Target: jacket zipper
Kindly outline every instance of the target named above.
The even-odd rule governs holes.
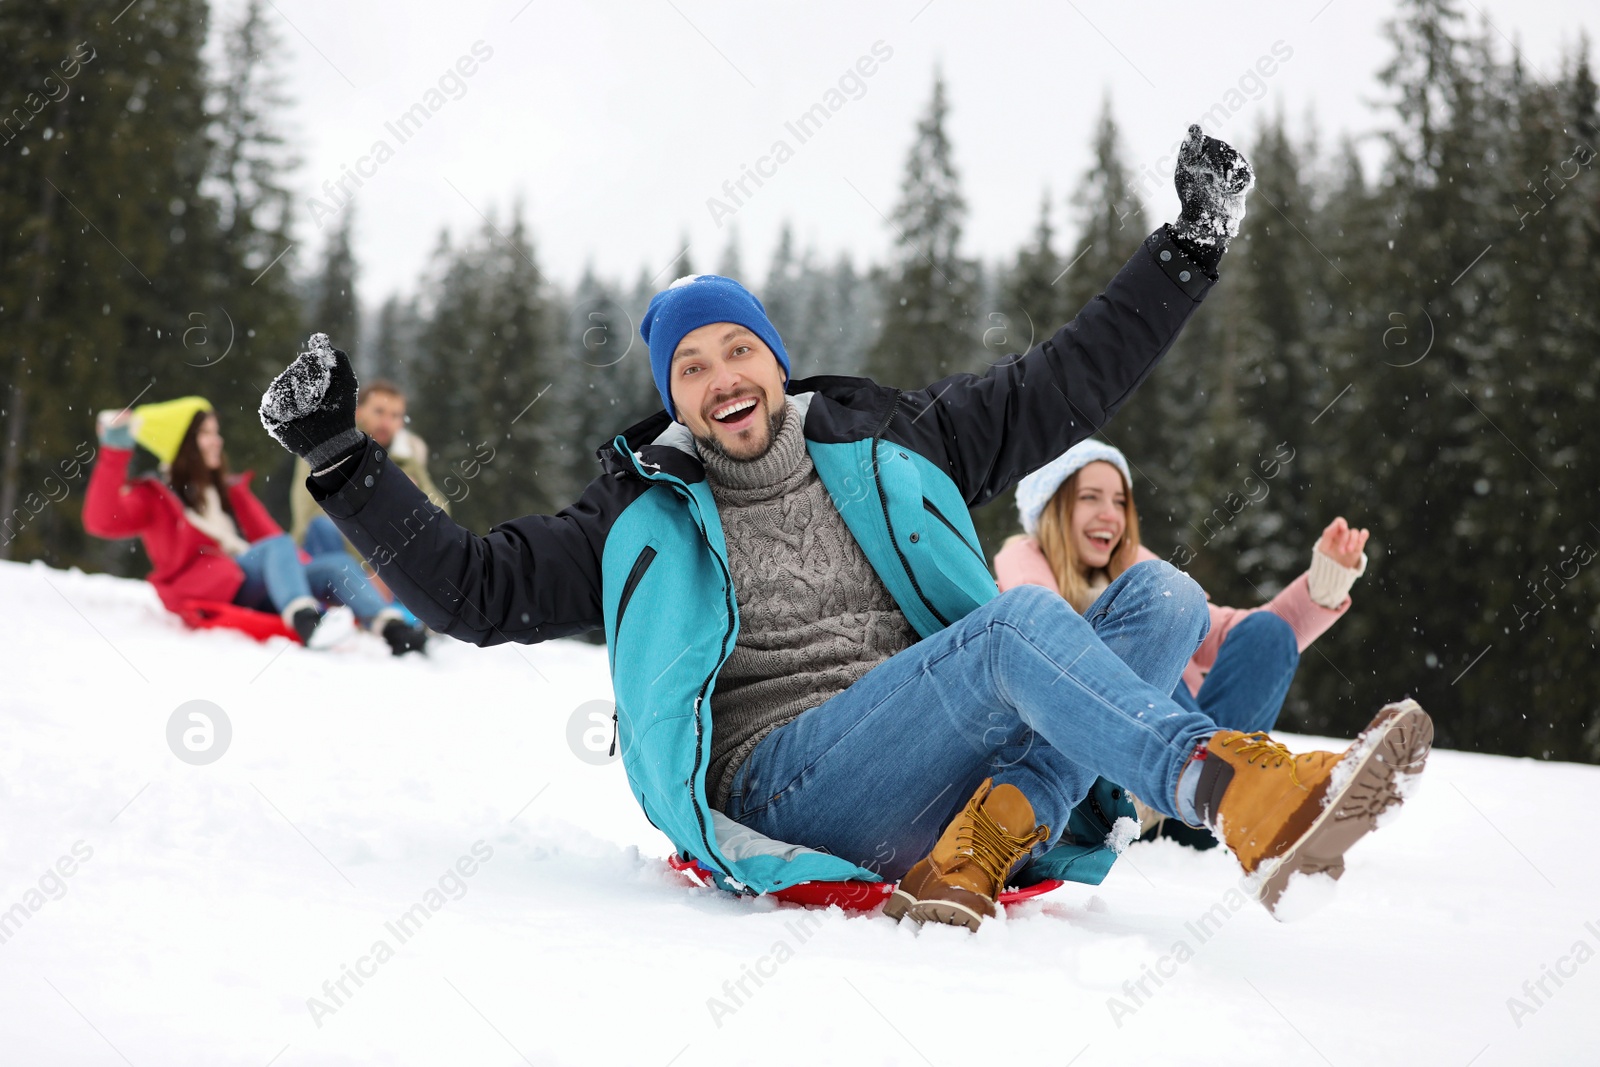
[[[702,763],[703,731],[701,720],[701,709],[710,686],[728,656],[728,643],[733,634],[736,607],[733,598],[731,573],[725,560],[711,546],[703,524],[696,518],[696,524],[707,547],[717,559],[724,575],[724,593],[728,625],[723,634],[717,664],[703,682],[694,704],[696,751],[689,787],[691,803],[694,810],[707,857],[713,861],[732,884],[738,881],[727,867],[714,854],[710,844],[704,814],[693,793],[694,780],[698,778]]]
[[[1096,796],[1092,787],[1087,798],[1093,811],[1099,820],[1105,833],[1109,834],[1112,828],[1112,823]]]
[[[615,630],[616,638],[620,640],[622,622],[628,605],[636,588],[657,554],[657,550],[652,546],[646,545],[641,551],[627,576],[619,601]],[[613,718],[613,737],[608,753],[609,757],[615,757],[619,741],[619,717],[617,709],[614,703]]]
[[[620,636],[621,624],[627,608],[634,592],[657,554],[657,550],[652,546],[646,545],[639,554],[626,579],[620,596],[617,616],[616,633]]]
[[[690,796],[706,857],[720,870],[730,883],[739,883],[731,871],[715,854],[710,844],[705,816],[693,793],[694,780],[698,778],[702,763],[703,731],[700,712],[707,693],[728,654],[728,643],[733,633],[736,610],[732,594],[732,578],[726,562],[711,546],[704,524],[696,516],[694,520],[705,545],[717,560],[724,577],[724,594],[728,625],[723,634],[717,664],[703,682],[694,702],[694,716],[696,747],[692,776],[688,783]],[[671,479],[668,484],[676,483],[692,499],[692,492],[681,481],[663,473],[663,477]],[[637,459],[635,474],[648,481],[656,481],[637,470]]]
[[[899,544],[893,528],[881,479],[881,471],[878,459],[878,449],[881,438],[896,412],[900,398],[897,393],[886,416],[874,435],[871,448],[874,477],[886,528],[897,556],[914,590],[928,611],[946,628],[951,622],[943,616],[922,591]]]
[[[970,544],[960,532],[939,510],[928,497],[923,497],[924,508],[929,512],[952,532],[961,543],[974,553],[980,563],[987,567],[982,555]]]

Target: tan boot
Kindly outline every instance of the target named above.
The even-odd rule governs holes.
[[[883,913],[897,921],[908,914],[915,922],[933,921],[977,929],[983,919],[995,915],[995,899],[1004,888],[1011,869],[1027,855],[1033,846],[1049,839],[1049,827],[1035,824],[1032,806],[1021,791],[1008,783],[992,788],[992,779],[985,779],[959,815],[947,827],[929,855],[911,868],[885,906]]]
[[[1319,751],[1296,755],[1264,733],[1219,732],[1209,740],[1195,799],[1196,810],[1233,853],[1247,873],[1256,874],[1257,898],[1273,912],[1293,874],[1324,874],[1337,880],[1344,871],[1344,852],[1376,826],[1379,816],[1404,800],[1406,787],[1422,770],[1434,737],[1431,720],[1413,700],[1386,706],[1344,753]]]

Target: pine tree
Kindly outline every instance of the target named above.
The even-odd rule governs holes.
[[[1444,162],[1441,128],[1448,122],[1454,89],[1460,84],[1459,37],[1464,18],[1453,0],[1401,0],[1399,14],[1384,26],[1396,54],[1379,76],[1381,83],[1398,94],[1394,104],[1400,126],[1384,134],[1392,152],[1388,167],[1395,178],[1420,187],[1431,186]]]
[[[550,402],[557,375],[550,351],[557,333],[521,207],[514,208],[510,224],[502,229],[491,217],[459,250],[443,239],[431,269],[432,311],[421,333],[417,362],[419,403],[413,420],[443,464],[452,470],[464,488],[454,514],[467,526],[482,530],[511,515],[552,513],[566,504],[559,441],[561,417]]]
[[[1041,198],[1039,218],[1034,230],[1032,242],[1020,251],[1004,282],[1001,302],[1014,330],[1019,324],[1026,337],[1038,342],[1049,336],[1071,317],[1065,288],[1057,285],[1066,266],[1054,246],[1055,232],[1051,222],[1051,196],[1047,190]]]
[[[780,230],[778,241],[759,295],[769,319],[784,340],[786,349],[792,348],[799,339],[800,325],[808,310],[802,270],[794,245],[792,225],[786,219]],[[804,377],[808,372],[796,369],[796,377]]]
[[[822,285],[832,294],[828,304],[831,310],[825,320],[827,363],[831,373],[855,376],[864,374],[867,351],[872,341],[876,323],[880,320],[882,297],[873,274],[858,271],[848,255],[841,254],[833,267],[822,279]]]
[[[1473,194],[1479,183],[1463,164],[1483,155],[1483,132],[1470,129],[1480,116],[1459,14],[1449,2],[1410,0],[1389,29],[1397,56],[1379,78],[1394,95],[1397,119],[1384,176],[1395,222],[1390,238],[1401,253],[1370,265],[1383,276],[1388,301],[1419,335],[1426,323],[1435,339],[1426,360],[1384,359],[1328,414],[1329,428],[1349,434],[1353,461],[1371,471],[1381,506],[1373,517],[1373,535],[1384,563],[1371,588],[1390,610],[1385,629],[1412,634],[1405,647],[1368,648],[1367,655],[1406,655],[1413,664],[1427,656],[1441,667],[1409,688],[1427,705],[1433,698],[1459,704],[1466,691],[1448,685],[1492,641],[1493,613],[1477,589],[1463,586],[1453,565],[1436,547],[1454,537],[1459,507],[1473,496],[1478,463],[1495,460],[1485,449],[1493,432],[1473,410],[1469,390],[1480,352],[1473,318],[1494,264],[1478,264],[1481,275],[1461,275],[1490,241]],[[1488,708],[1475,703],[1438,727],[1442,744],[1470,746],[1487,727]]]
[[[743,276],[743,270],[739,244],[738,227],[735,225],[730,228],[728,241],[723,251],[716,270],[716,274],[734,279],[744,284],[746,280]]]
[[[661,287],[668,285],[674,280],[699,273],[694,266],[690,240],[686,232],[680,236],[679,245],[681,252],[668,269],[662,272]]]
[[[1227,404],[1217,404],[1216,431],[1233,478],[1262,480],[1260,466],[1286,449],[1297,457],[1271,483],[1263,500],[1241,511],[1216,546],[1235,557],[1234,578],[1219,594],[1238,592],[1238,599],[1246,600],[1277,592],[1305,568],[1314,539],[1331,516],[1309,514],[1308,500],[1315,494],[1312,465],[1325,451],[1324,438],[1316,438],[1310,405],[1319,394],[1319,350],[1310,337],[1316,302],[1327,290],[1310,266],[1322,238],[1303,164],[1280,113],[1264,125],[1248,155],[1258,176],[1250,210],[1226,258],[1231,286],[1236,286],[1241,310],[1238,342],[1229,361],[1234,380]],[[1340,298],[1337,279],[1327,281]]]
[[[616,366],[621,373],[612,377],[615,401],[614,423],[607,423],[607,435],[618,433],[664,408],[651,371],[648,348],[641,339]],[[623,296],[623,305],[632,329],[636,332],[652,298],[663,283],[647,268],[642,266],[632,286]]]
[[[409,392],[416,392],[417,384],[414,379],[415,367],[423,320],[417,297],[403,298],[397,294],[389,297],[382,305],[376,319],[376,331],[371,343],[363,346],[365,365],[370,376],[388,378]]]
[[[312,313],[309,331],[327,333],[336,346],[352,354],[363,352],[360,342],[360,310],[357,292],[357,266],[352,247],[352,235],[355,213],[354,204],[348,204],[341,211],[337,228],[329,235],[324,251],[322,264],[311,301]],[[355,365],[359,373],[367,368],[363,355]]]
[[[299,163],[277,128],[278,116],[288,105],[277,69],[283,41],[258,0],[250,0],[224,32],[223,67],[211,78],[212,152],[206,186],[217,198],[218,232],[214,263],[222,289],[217,307],[193,314],[184,335],[190,365],[201,369],[207,395],[229,425],[253,429],[261,388],[296,350],[304,314],[293,273],[296,263],[291,227],[292,200],[285,178]],[[253,432],[236,432],[229,437],[230,463],[263,472],[255,484],[258,494],[280,521],[288,521],[291,465],[271,437]]]
[[[1070,264],[1060,283],[1065,289],[1069,317],[1099,294],[1144,238],[1149,228],[1140,221],[1144,212],[1131,193],[1128,169],[1123,160],[1120,136],[1108,97],[1104,102],[1092,143],[1092,162],[1070,199],[1077,214],[1077,231],[1073,247],[1069,250]]]
[[[0,169],[0,324],[9,342],[0,380],[0,556],[39,557],[55,563],[88,562],[120,571],[138,567],[138,552],[125,544],[91,543],[63,493],[81,492],[94,445],[93,410],[212,388],[183,344],[195,312],[212,318],[225,293],[216,261],[217,206],[204,187],[210,152],[201,49],[206,35],[206,6],[198,0],[148,0],[106,29],[103,8],[77,0],[54,4],[0,6],[0,36],[9,48],[0,86],[7,165]]]
[[[955,372],[982,368],[981,349],[974,332],[977,290],[975,266],[960,254],[959,247],[965,207],[945,127],[948,111],[943,75],[936,74],[929,109],[917,125],[916,136],[907,158],[901,198],[891,217],[896,237],[896,256],[886,288],[880,332],[866,360],[869,377],[903,388],[919,388]]]
[[[1600,135],[1600,106],[1596,105],[1600,97],[1600,90],[1594,78],[1589,57],[1590,43],[1587,31],[1582,31],[1577,48],[1575,68],[1570,81],[1568,111],[1573,124],[1576,139],[1598,149],[1592,142]]]
[[[796,331],[796,346],[789,351],[796,378],[815,375],[860,374],[860,352],[851,350],[844,332],[859,295],[845,290],[837,282],[837,269],[852,274],[847,257],[841,257],[841,263],[834,270],[818,267],[809,251],[802,264],[801,290],[805,309],[801,322],[804,329]]]
[[[1516,659],[1478,677],[1475,671],[1460,682],[1471,696],[1499,709],[1531,697],[1538,714],[1513,722],[1503,715],[1485,717],[1489,744],[1501,749],[1508,734],[1529,756],[1581,751],[1594,703],[1569,685],[1593,661],[1600,576],[1573,562],[1576,543],[1600,549],[1600,531],[1593,526],[1595,482],[1588,474],[1600,443],[1589,416],[1595,397],[1596,313],[1593,298],[1600,275],[1594,260],[1599,197],[1590,174],[1577,161],[1585,154],[1576,135],[1585,119],[1582,94],[1588,92],[1588,116],[1593,114],[1593,86],[1581,62],[1553,82],[1509,71],[1473,79],[1490,98],[1473,118],[1479,134],[1487,127],[1499,166],[1479,177],[1494,246],[1471,274],[1484,290],[1473,316],[1478,344],[1467,389],[1474,403],[1472,452],[1481,459],[1474,487],[1486,483],[1487,491],[1466,496],[1452,526],[1473,535],[1483,566],[1504,577],[1481,589],[1482,620],[1468,636],[1517,650]],[[1487,56],[1491,32],[1486,27],[1478,51]]]
[[[586,270],[570,299],[561,345],[565,358],[556,370],[557,386],[551,399],[558,410],[566,415],[561,444],[566,474],[566,496],[571,499],[600,472],[594,452],[642,416],[625,398],[636,391],[635,371],[648,368],[647,350],[615,284],[598,278],[590,267]]]

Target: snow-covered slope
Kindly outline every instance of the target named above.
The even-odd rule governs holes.
[[[633,806],[619,763],[585,763],[567,740],[575,708],[610,696],[603,649],[572,642],[482,650],[442,640],[428,658],[393,661],[375,638],[326,654],[224,633],[186,633],[141,582],[0,563],[0,1064],[430,1064],[969,1063],[1594,1064],[1600,954],[1600,769],[1436,751],[1420,792],[1396,823],[1357,848],[1333,904],[1298,924],[1281,925],[1232,894],[1238,876],[1229,857],[1161,844],[1134,846],[1102,887],[1066,887],[970,934],[737,899],[683,886],[663,865],[669,846]],[[168,719],[191,699],[219,705],[233,728],[227,751],[209,766],[181,762],[168,747]]]

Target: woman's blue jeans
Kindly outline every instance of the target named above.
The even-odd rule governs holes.
[[[361,622],[369,622],[386,606],[354,560],[346,554],[314,556],[310,562],[302,564],[294,541],[287,533],[256,541],[235,560],[244,572],[245,580],[234,598],[234,604],[259,610],[278,612],[298,597],[313,596],[347,604]]]
[[[303,546],[306,552],[313,557],[338,553],[347,554],[345,539],[331,519],[324,515],[317,515],[309,521],[304,535]]]
[[[1273,730],[1300,660],[1295,634],[1287,621],[1269,612],[1256,612],[1239,621],[1228,633],[1197,695],[1192,695],[1181,681],[1174,691],[1174,700],[1190,709],[1204,713],[1223,728],[1251,732]]]
[[[1197,744],[1219,729],[1203,712],[1174,702],[1170,695],[1210,626],[1204,594],[1189,577],[1163,561],[1147,561],[1125,571],[1081,617],[1053,590],[1025,585],[1007,591],[946,628],[876,666],[848,689],[765,736],[736,773],[725,814],[769,837],[834,853],[892,880],[924,856],[985,777],[1020,788],[1052,835],[1038,853],[1057,841],[1070,813],[1101,775],[1123,786],[1160,811],[1173,816],[1177,779]]]
[[[314,559],[335,555],[350,558],[345,539],[331,519],[324,515],[317,515],[309,521],[304,537],[303,547]],[[398,611],[404,621],[413,625],[418,625],[418,619],[406,606],[397,601],[386,601],[384,605]]]

